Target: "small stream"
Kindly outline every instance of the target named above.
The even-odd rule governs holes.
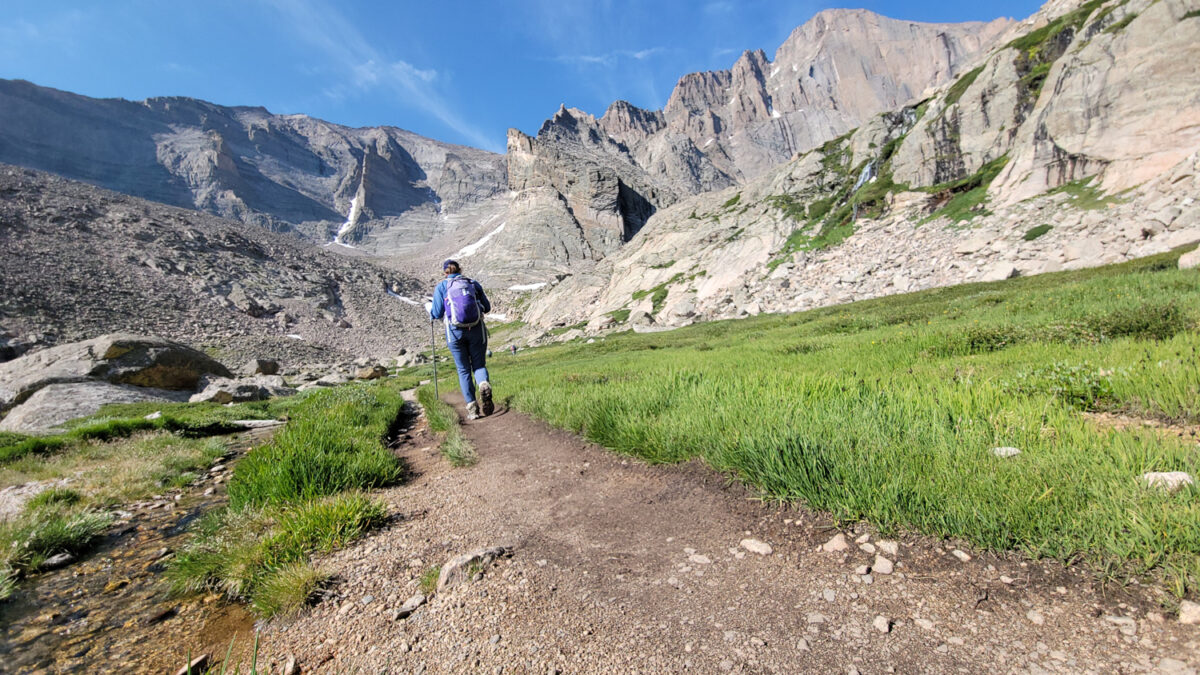
[[[183,597],[172,595],[162,574],[173,552],[186,542],[188,527],[206,512],[227,502],[223,483],[230,474],[228,463],[273,433],[270,429],[255,429],[230,438],[230,453],[202,479],[188,488],[128,506],[97,547],[66,568],[26,578],[9,601],[0,603],[0,673],[100,673],[175,672],[188,656],[206,653],[221,658],[234,637],[241,652],[253,641],[253,616],[241,605],[229,603],[216,595]]]

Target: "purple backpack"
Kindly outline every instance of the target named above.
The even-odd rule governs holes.
[[[483,316],[476,296],[474,282],[463,276],[453,277],[448,281],[445,291],[444,307],[447,320],[453,326],[459,328],[470,328],[480,323]]]

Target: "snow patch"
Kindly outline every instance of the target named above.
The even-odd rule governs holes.
[[[361,192],[361,183],[359,189],[352,199],[346,222],[341,226],[334,239],[331,243],[341,245],[350,248],[355,248],[344,241],[343,237],[352,231],[361,215],[362,209],[359,199],[359,195]]]
[[[541,282],[537,283],[511,286],[507,290],[514,291],[528,291],[537,290],[547,285],[547,282]]]
[[[771,118],[780,118],[781,114],[774,109],[772,105],[768,105],[768,113]]]
[[[778,67],[774,67],[769,75],[769,79],[774,77],[780,72],[780,68]]]
[[[708,138],[702,146],[702,148],[707,147],[714,142],[715,138]]]
[[[506,222],[502,222],[498,227],[487,234],[478,241],[463,248],[452,256],[453,258],[466,257],[473,255],[477,252],[493,237],[499,233],[504,229]]]
[[[389,289],[386,289],[387,294],[407,304],[417,306],[421,306],[422,303],[407,297],[395,293]]]
[[[794,64],[791,67],[792,72],[798,72],[798,66]]]

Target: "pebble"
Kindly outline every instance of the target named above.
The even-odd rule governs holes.
[[[830,603],[835,602],[836,598],[836,592],[832,589],[827,588],[823,590],[822,594],[825,601]]]
[[[849,547],[844,535],[840,532],[820,547],[823,551],[828,553],[839,552],[847,550]]]
[[[874,554],[876,551],[876,546],[870,543],[863,543],[858,546],[862,551],[869,554]]]
[[[740,543],[741,547],[753,553],[763,556],[770,555],[773,551],[772,547],[766,543],[756,539],[747,538],[742,540]]]
[[[886,555],[894,557],[898,555],[898,543],[894,541],[883,540],[877,542],[878,549]]]
[[[1009,585],[1013,584],[1015,580],[1012,578],[1004,575],[1000,575],[999,579],[1003,584]]]
[[[698,554],[691,554],[688,559],[691,562],[695,564],[702,564],[704,565],[711,564],[711,559],[704,555]]]
[[[1121,633],[1125,635],[1132,636],[1136,634],[1137,628],[1136,621],[1129,617],[1123,616],[1114,616],[1110,615],[1104,617],[1107,622],[1117,625]]]
[[[1196,625],[1200,625],[1200,604],[1190,601],[1184,600],[1180,603],[1179,612],[1179,622],[1183,624]]]
[[[892,561],[886,558],[877,555],[872,566],[872,572],[887,575],[892,574],[894,567]]]
[[[991,450],[992,454],[997,457],[1004,458],[1012,457],[1020,454],[1021,452],[1018,448],[1012,447],[996,447]]]
[[[930,620],[923,618],[917,618],[913,620],[917,626],[925,630],[933,630],[934,626],[934,622]]]
[[[797,643],[797,651],[810,651],[810,645],[806,639],[801,638]]]
[[[868,574],[870,570],[869,566],[865,565],[860,565],[855,568],[854,573],[860,576]]]
[[[958,559],[962,562],[968,562],[972,559],[970,555],[963,551],[959,549],[954,549],[951,553]]]
[[[1039,611],[1035,610],[1029,610],[1026,614],[1026,618],[1031,622],[1036,625],[1043,625],[1045,622],[1045,618]]]
[[[888,633],[891,629],[891,623],[889,619],[881,615],[877,615],[872,624],[875,629],[882,633]]]
[[[1185,472],[1175,471],[1177,472],[1148,472],[1141,475],[1141,479],[1146,486],[1151,487],[1157,487],[1169,492],[1174,492],[1185,486],[1194,484],[1194,480],[1192,476]]]

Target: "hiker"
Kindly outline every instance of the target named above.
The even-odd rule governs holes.
[[[492,414],[494,407],[491,388],[486,367],[487,333],[482,316],[491,309],[489,300],[478,282],[462,276],[459,264],[452,259],[443,262],[444,279],[437,284],[431,302],[426,302],[426,308],[433,319],[444,319],[447,344],[456,365],[469,420]],[[475,399],[478,385],[478,401]]]
[[[510,344],[511,353],[514,357],[515,356],[517,352],[517,348],[515,344]]]

